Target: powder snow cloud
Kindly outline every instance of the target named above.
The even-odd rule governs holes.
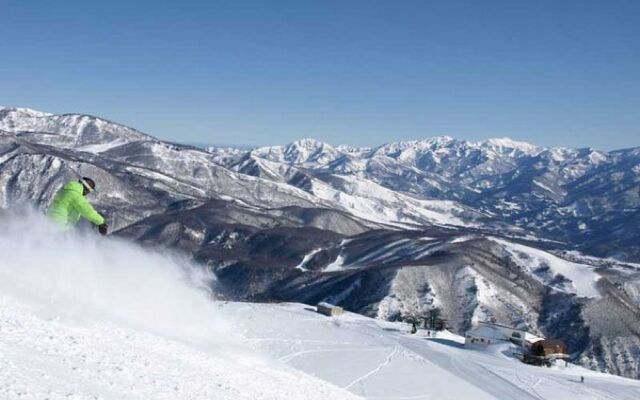
[[[0,305],[7,302],[28,307],[43,318],[60,319],[78,324],[86,324],[105,321],[143,330],[203,347],[216,347],[217,338],[223,338],[228,345],[230,325],[216,315],[216,308],[210,288],[215,277],[176,254],[152,252],[114,237],[102,237],[90,231],[62,231],[36,212],[22,210],[10,215],[0,215]]]

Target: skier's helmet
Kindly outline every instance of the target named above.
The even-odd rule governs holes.
[[[92,179],[87,177],[83,177],[80,179],[80,183],[82,183],[88,194],[94,191],[96,187],[95,181]]]

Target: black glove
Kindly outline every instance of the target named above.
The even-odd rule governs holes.
[[[98,231],[99,229],[100,234],[105,235],[107,234],[108,230],[108,225],[105,223],[98,226]]]

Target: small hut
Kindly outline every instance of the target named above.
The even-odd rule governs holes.
[[[558,339],[546,339],[535,342],[531,346],[530,353],[532,356],[549,358],[547,357],[563,358],[567,357],[568,353],[566,344],[562,341]]]
[[[344,311],[341,307],[337,306],[324,302],[317,304],[317,312],[324,315],[329,316],[337,316],[342,315]]]
[[[551,365],[554,360],[561,359],[567,360],[569,357],[567,346],[564,342],[558,339],[545,339],[533,343],[530,348],[529,353],[524,356],[524,361],[531,364],[540,365]]]

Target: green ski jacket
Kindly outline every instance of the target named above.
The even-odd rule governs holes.
[[[79,220],[81,216],[96,225],[101,225],[105,223],[105,219],[97,212],[83,195],[83,184],[77,181],[71,181],[64,185],[64,187],[58,191],[47,213],[48,217],[63,227],[69,227],[75,225]]]

